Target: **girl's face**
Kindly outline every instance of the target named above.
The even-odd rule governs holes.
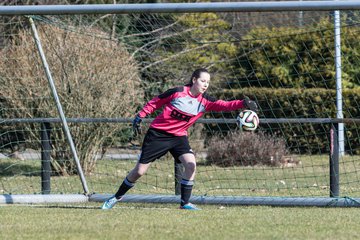
[[[196,79],[197,78],[193,78],[193,84],[191,88],[191,91],[193,95],[196,95],[201,94],[205,92],[209,86],[210,80],[210,74],[205,72],[202,72],[200,75],[200,77]]]

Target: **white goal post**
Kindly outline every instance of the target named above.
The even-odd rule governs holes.
[[[266,1],[260,2],[223,2],[135,4],[0,6],[0,40],[0,53],[4,56],[0,64],[0,84],[6,87],[0,95],[0,197],[0,204],[39,203],[102,202],[110,196],[136,160],[141,140],[129,137],[129,124],[136,109],[164,86],[186,82],[184,75],[192,66],[184,64],[193,62],[200,66],[204,65],[218,73],[214,81],[214,94],[227,99],[239,98],[247,91],[258,101],[261,109],[260,124],[265,133],[258,138],[271,135],[269,142],[279,137],[279,145],[289,146],[279,158],[280,150],[269,156],[269,163],[239,163],[223,154],[224,159],[212,159],[210,142],[219,142],[237,132],[235,113],[221,115],[209,114],[209,118],[200,119],[190,135],[191,143],[200,151],[199,172],[192,202],[203,204],[221,204],[285,206],[360,207],[360,190],[358,186],[359,132],[356,128],[360,122],[355,106],[360,104],[357,91],[360,87],[357,70],[350,66],[357,56],[340,50],[346,45],[346,49],[357,48],[356,42],[360,37],[360,1]],[[123,202],[177,203],[179,199],[176,190],[178,178],[175,163],[166,156],[166,160],[154,163],[154,167],[139,184],[139,188],[124,197]],[[277,13],[289,18],[289,26],[281,26],[282,22],[270,23]],[[300,23],[291,18],[301,10],[310,13]],[[39,154],[48,152],[46,170]],[[18,64],[23,66],[22,71],[3,70]],[[49,123],[48,127],[37,131],[37,124]],[[161,73],[172,68],[176,68],[171,76]],[[340,42],[343,27],[345,32],[345,42]],[[50,189],[39,189],[42,181]],[[41,178],[44,171],[48,173],[48,179]],[[245,16],[239,13],[251,13],[244,22]],[[145,127],[153,119],[145,119]],[[49,87],[45,86],[44,78],[48,81]],[[29,183],[21,186],[20,181]],[[339,11],[346,11],[343,17]],[[273,93],[278,99],[271,99]],[[23,152],[19,146],[25,146]]]

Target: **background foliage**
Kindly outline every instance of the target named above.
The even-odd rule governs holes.
[[[253,166],[257,165],[280,166],[285,160],[286,155],[289,154],[284,139],[266,135],[262,132],[258,133],[250,132],[242,132],[231,132],[225,137],[216,136],[212,137],[209,144],[208,153],[206,160],[207,164],[215,164],[222,167],[237,166]]]
[[[256,87],[287,88],[316,88],[335,89],[336,85],[335,76],[335,68],[334,29],[330,18],[324,18],[319,22],[304,28],[298,28],[286,27],[272,28],[264,27],[252,29],[248,34],[244,36],[241,51],[247,53],[234,64],[238,73],[240,85],[246,84]],[[360,87],[359,68],[359,54],[358,47],[360,35],[357,27],[347,26],[341,28],[342,34],[342,40],[341,49],[343,58],[342,79],[343,88],[353,88]]]
[[[207,67],[212,74],[211,94],[223,99],[242,99],[246,94],[260,104],[260,118],[334,118],[336,114],[335,97],[334,36],[332,16],[327,14],[312,17],[312,22],[298,24],[290,13],[286,16],[282,13],[253,17],[254,13],[248,15],[219,13],[198,13],[194,14],[139,14],[91,16],[75,16],[43,17],[39,22],[49,24],[39,28],[49,62],[58,85],[58,89],[67,117],[132,117],[144,103],[163,91],[175,85],[181,85],[187,82],[193,70],[198,67]],[[1,67],[0,80],[4,90],[0,94],[0,114],[5,118],[10,116],[7,110],[18,109],[15,117],[56,117],[56,111],[50,97],[44,99],[39,96],[49,96],[49,90],[43,91],[46,81],[32,39],[23,32],[28,27],[17,18],[7,17],[1,20],[0,30],[5,33],[0,40],[2,55],[11,56],[0,60]],[[354,15],[343,14],[342,36],[344,115],[348,118],[359,118],[360,55],[360,36]],[[292,153],[328,153],[327,138],[329,126],[318,124],[262,124],[260,129],[270,136],[281,134]],[[73,133],[86,172],[91,172],[95,162],[96,153],[103,147],[111,146],[112,141],[126,142],[129,135],[128,126],[93,125],[74,125]],[[59,159],[53,166],[62,174],[72,173],[74,169],[69,155],[64,155],[65,141],[59,128],[54,135],[54,159]],[[201,142],[205,137],[204,131],[211,130],[211,134],[226,132],[234,125],[197,125],[191,138],[203,150],[209,141]],[[346,125],[347,140],[346,145],[351,154],[360,153],[357,125]],[[3,1],[2,5],[52,4],[52,1],[40,0],[34,1]],[[72,1],[58,0],[58,4],[122,3],[126,1]],[[234,118],[236,113],[210,113],[207,117]],[[16,96],[31,96],[33,100],[26,101]],[[28,135],[34,138],[39,138],[29,130]]]
[[[336,111],[334,102],[336,98],[336,91],[331,89],[315,88],[305,90],[300,88],[279,89],[261,88],[245,88],[241,89],[224,90],[216,94],[219,98],[229,98],[234,96],[238,99],[247,94],[251,98],[256,99],[260,107],[259,117],[264,119],[269,118],[336,118]],[[281,134],[285,139],[287,144],[293,153],[303,154],[306,153],[328,153],[328,134],[330,130],[330,125],[324,124],[313,123],[311,124],[262,124],[260,129],[270,134]],[[360,98],[360,88],[348,89],[343,91],[344,105],[344,118],[355,118],[360,116],[358,102]],[[350,154],[360,154],[360,140],[355,137],[358,133],[358,126],[354,124],[345,125],[347,138],[345,144]],[[230,130],[226,125],[221,125],[224,131]],[[225,117],[229,116],[228,113]]]
[[[64,112],[67,118],[132,117],[138,105],[142,103],[143,90],[139,88],[140,82],[136,63],[121,45],[105,40],[91,38],[85,35],[80,35],[47,25],[37,26],[47,60],[50,66]],[[40,58],[38,57],[32,37],[26,30],[22,30],[1,53],[9,57],[0,59],[0,66],[3,70],[0,77],[0,82],[2,86],[1,97],[4,101],[1,106],[3,110],[2,114],[4,118],[16,118],[57,117],[58,113],[49,89]],[[121,126],[112,124],[85,124],[73,126],[71,131],[85,172],[91,172],[95,165],[97,155],[104,143],[121,130]],[[70,152],[66,151],[68,144],[60,127],[52,130],[53,150],[53,166],[57,172],[64,174],[73,173],[76,169]],[[37,125],[25,132],[29,138],[39,139]]]

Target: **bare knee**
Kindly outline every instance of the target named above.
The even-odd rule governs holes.
[[[183,178],[187,179],[188,180],[192,180],[195,178],[196,164],[195,156],[193,154],[187,153],[189,154],[184,154],[179,157],[179,159],[182,163],[185,169],[183,170],[185,170],[183,174]]]
[[[134,169],[128,174],[132,177],[130,178],[135,178],[136,180],[141,177],[145,174],[145,171],[143,171],[139,169]]]
[[[183,164],[185,168],[186,171],[189,172],[194,173],[196,170],[196,162],[187,162]]]

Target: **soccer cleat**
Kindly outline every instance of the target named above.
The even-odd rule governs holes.
[[[182,206],[180,206],[180,209],[189,210],[202,210],[195,205],[191,203],[188,203]]]
[[[108,200],[107,199],[104,203],[101,208],[101,209],[105,209],[105,210],[113,208],[114,205],[121,200],[121,199],[122,198],[118,199],[114,196],[110,197]]]

